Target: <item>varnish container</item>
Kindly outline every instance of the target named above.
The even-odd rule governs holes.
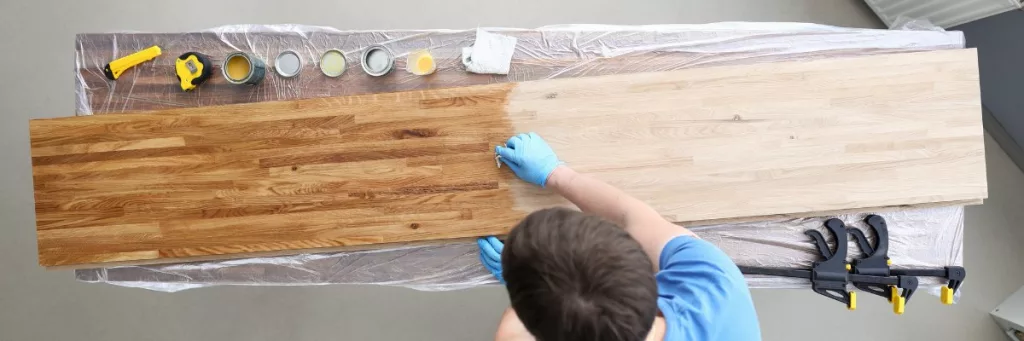
[[[300,73],[302,66],[302,60],[298,53],[292,50],[283,51],[275,58],[274,65],[275,72],[282,77],[287,78],[295,77]]]
[[[431,74],[436,71],[436,64],[433,57],[428,50],[419,50],[410,53],[407,57],[406,62],[406,70],[413,74],[422,76]]]
[[[346,61],[344,53],[338,49],[331,49],[324,52],[320,58],[319,66],[323,74],[329,77],[337,77],[342,75],[346,69]]]
[[[395,58],[393,53],[387,48],[381,45],[373,45],[366,48],[363,53],[361,59],[362,67],[365,72],[372,76],[378,77],[386,75],[394,69]]]
[[[225,79],[232,84],[242,84],[255,85],[260,83],[265,76],[266,70],[266,65],[263,61],[251,54],[243,52],[235,52],[228,55],[224,60],[222,67],[222,72]]]

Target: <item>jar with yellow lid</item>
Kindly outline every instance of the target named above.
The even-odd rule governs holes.
[[[433,57],[428,50],[419,50],[410,53],[407,57],[406,64],[406,70],[413,74],[422,76],[431,74],[436,71],[436,65]]]

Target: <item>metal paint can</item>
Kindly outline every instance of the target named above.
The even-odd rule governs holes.
[[[275,58],[274,65],[275,72],[282,77],[287,78],[295,77],[300,73],[302,66],[302,60],[298,53],[292,50],[284,50]]]
[[[338,49],[331,49],[324,52],[320,57],[319,66],[323,74],[329,77],[336,77],[340,76],[345,72],[347,64],[344,53]]]
[[[229,82],[233,84],[242,84],[255,85],[261,82],[265,76],[266,70],[266,64],[260,59],[250,53],[240,52],[235,52],[230,54],[225,58],[221,68],[224,78]]]
[[[366,48],[363,53],[361,59],[362,69],[368,74],[372,76],[378,77],[386,75],[394,69],[395,58],[393,53],[387,48],[382,45],[373,45]]]

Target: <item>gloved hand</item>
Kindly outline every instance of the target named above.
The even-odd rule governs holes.
[[[496,151],[501,161],[510,167],[517,176],[526,181],[545,188],[547,178],[557,166],[562,164],[548,144],[538,135],[532,132],[527,134],[521,134],[514,136],[507,141],[505,147],[497,146]]]
[[[503,252],[504,244],[494,236],[483,238],[478,238],[477,243],[480,250],[480,259],[486,269],[490,271],[502,285],[506,283],[502,275],[501,254]]]

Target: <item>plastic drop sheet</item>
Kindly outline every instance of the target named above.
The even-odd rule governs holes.
[[[963,48],[963,34],[938,30],[886,30],[856,29],[798,23],[735,23],[692,25],[622,26],[581,25],[549,26],[536,29],[488,28],[484,30],[518,38],[509,75],[478,75],[465,72],[460,59],[461,48],[472,44],[476,30],[384,31],[342,31],[333,28],[291,25],[241,25],[220,27],[201,32],[79,34],[76,39],[76,114],[81,115],[386,92],[572,77],[673,70],[688,68]],[[452,290],[497,283],[480,265],[475,243],[458,242],[363,251],[326,253],[173,264],[75,270],[77,280],[170,292],[217,285],[276,285],[372,284],[401,286],[421,290]],[[808,267],[818,256],[804,229],[820,229],[824,234],[823,217],[701,226],[692,228],[701,237],[717,244],[740,265],[790,267]],[[938,267],[962,264],[963,207],[938,207],[882,213],[890,225],[890,256],[897,267]],[[269,67],[266,78],[254,87],[227,84],[215,66],[213,78],[193,92],[182,92],[176,83],[172,57],[191,51],[209,55],[216,66],[231,51],[246,51],[264,60]],[[158,44],[166,55],[126,71],[116,82],[106,80],[101,69],[114,58]],[[359,56],[366,47],[380,43],[396,53],[395,71],[379,79],[368,76],[360,69]],[[405,71],[405,57],[411,52],[428,49],[435,58],[438,70],[432,76],[415,76]],[[329,49],[343,50],[348,66],[344,74],[336,78],[323,77],[316,64],[320,54]],[[302,58],[303,67],[298,77],[284,78],[272,72],[273,58],[283,50],[295,50]],[[747,276],[752,288],[787,288],[810,287],[807,280],[757,276]],[[942,281],[921,277],[921,290],[937,294]],[[863,214],[840,216],[849,225],[862,227]],[[851,240],[850,258],[860,255]]]

